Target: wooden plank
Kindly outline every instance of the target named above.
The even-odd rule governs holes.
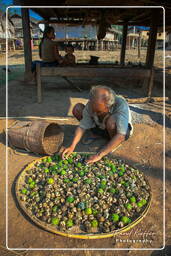
[[[128,26],[126,23],[123,27],[123,37],[121,51],[120,60],[120,64],[123,65],[125,64],[125,58],[126,48],[126,44],[127,34]]]
[[[27,8],[21,8],[22,18],[23,33],[24,49],[25,68],[25,79],[28,80],[30,76],[31,72],[32,59],[31,42],[30,26],[29,13],[29,9]]]
[[[128,68],[122,69],[124,68],[89,68],[83,67],[85,68],[69,67],[43,67],[41,69],[41,76],[55,76],[74,77],[96,77],[94,76],[101,77],[106,77],[115,78],[126,77],[129,79],[135,78],[139,79],[147,77],[149,77],[150,71],[149,69],[144,69],[140,68],[134,69]]]
[[[127,102],[130,104],[142,103],[153,102],[161,102],[169,100],[169,97],[149,97],[151,98],[147,97],[145,97],[143,98],[128,99],[127,98]]]
[[[41,103],[42,101],[42,90],[41,79],[40,64],[38,63],[36,63],[36,74],[37,88],[37,99],[38,103]]]

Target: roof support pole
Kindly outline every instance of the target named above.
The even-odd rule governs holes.
[[[154,10],[153,12],[152,10],[151,23],[149,37],[148,41],[148,45],[146,59],[146,65],[148,68],[152,68],[154,62],[155,50],[156,43],[157,37],[157,19],[156,10]]]
[[[29,10],[28,8],[21,8],[22,18],[23,33],[24,49],[25,67],[25,80],[29,80],[31,73],[32,56],[31,45],[31,38],[30,27]]]
[[[124,24],[123,29],[123,35],[122,44],[120,58],[120,65],[124,65],[125,64],[125,60],[126,46],[127,33],[128,29],[128,25],[126,24]]]

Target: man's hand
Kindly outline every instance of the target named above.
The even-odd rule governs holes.
[[[88,164],[90,164],[98,161],[103,157],[98,154],[97,154],[95,155],[94,155],[88,158],[89,159],[85,162]]]
[[[62,159],[64,159],[68,158],[69,155],[74,151],[74,147],[72,146],[69,147],[64,149],[62,153]]]

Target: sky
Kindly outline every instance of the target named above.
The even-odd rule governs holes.
[[[4,11],[5,12],[7,6],[9,6],[13,5],[13,1],[11,0],[0,0],[0,9]],[[37,14],[31,10],[30,11],[30,16],[38,20],[40,20],[43,18],[41,17]],[[11,8],[11,12],[14,13],[20,14],[21,10],[20,8]]]

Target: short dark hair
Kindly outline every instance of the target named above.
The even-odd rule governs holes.
[[[72,44],[69,44],[65,45],[65,48],[72,48],[72,50],[74,50],[74,46]]]

